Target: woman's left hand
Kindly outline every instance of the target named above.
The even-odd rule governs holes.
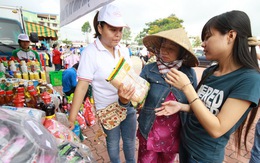
[[[172,68],[171,68],[169,72],[168,72],[166,76],[168,77],[165,79],[167,83],[181,90],[182,90],[182,88],[190,83],[190,81],[188,77],[182,72],[176,69]]]
[[[181,106],[179,102],[175,101],[168,101],[161,104],[163,105],[159,108],[156,108],[155,111],[156,112],[155,115],[157,116],[161,116],[163,115],[168,116],[176,113],[180,111],[181,110]]]
[[[131,85],[127,85],[126,87],[123,83],[119,86],[118,91],[118,95],[121,103],[125,104],[129,103],[130,99],[131,99],[135,92],[135,87]]]

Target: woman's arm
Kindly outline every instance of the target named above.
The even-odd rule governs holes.
[[[160,116],[164,115],[168,116],[176,113],[180,111],[189,112],[190,110],[190,106],[187,104],[183,104],[179,102],[175,101],[168,101],[161,104],[163,105],[159,108],[156,108],[155,111],[156,112],[155,115]]]
[[[73,99],[72,103],[72,107],[71,107],[69,115],[70,129],[73,129],[74,127],[74,123],[76,119],[78,113],[81,106],[86,93],[88,89],[89,84],[90,83],[84,80],[79,80],[75,90]]]
[[[223,135],[224,134],[234,126],[246,111],[250,105],[252,103],[251,102],[243,100],[236,99],[230,98],[227,99],[221,109],[221,110],[217,116],[216,116],[210,112],[210,111],[200,99],[199,99],[197,94],[195,90],[191,84],[187,84],[190,83],[190,82],[187,76],[183,73],[177,70],[173,69],[171,69],[171,70],[167,75],[167,77],[166,81],[170,84],[179,89],[183,91],[187,98],[190,106],[190,108],[194,113],[201,124],[205,129],[212,137],[217,138]],[[183,108],[183,104],[179,104],[181,108]],[[170,107],[169,104],[168,107]]]

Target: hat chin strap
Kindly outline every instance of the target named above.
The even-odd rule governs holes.
[[[169,65],[174,62],[167,62],[163,61],[161,57],[156,53],[155,55],[156,55],[158,61],[162,63],[160,64],[162,64],[168,68],[169,68],[171,67]]]
[[[183,60],[177,60],[170,62],[166,62],[161,59],[161,57],[159,57],[156,53],[157,61],[158,61],[163,65],[167,67],[167,68],[171,68],[175,65],[181,62],[182,65]]]

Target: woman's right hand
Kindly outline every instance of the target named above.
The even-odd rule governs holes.
[[[72,130],[73,130],[75,126],[74,123],[75,122],[69,121],[69,129]]]

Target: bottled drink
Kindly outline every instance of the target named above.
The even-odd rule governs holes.
[[[43,96],[42,95],[43,103],[44,101],[43,108],[42,108],[44,112],[45,110],[46,116],[46,117],[51,118],[55,118],[55,106],[51,101],[51,96],[48,94],[47,94]]]
[[[79,137],[80,135],[80,126],[78,122],[79,121],[75,121],[74,128],[72,131]]]
[[[61,110],[61,112],[69,111],[67,109],[67,106],[68,104],[66,95],[64,94],[62,98],[62,107],[60,108]]]
[[[13,91],[11,90],[7,90],[6,93],[5,99],[6,105],[12,106],[13,95]]]
[[[13,99],[13,105],[16,107],[24,107],[24,103],[25,101],[23,97],[19,96],[15,96]]]
[[[0,105],[4,105],[6,103],[5,100],[5,91],[4,90],[0,90]]]

